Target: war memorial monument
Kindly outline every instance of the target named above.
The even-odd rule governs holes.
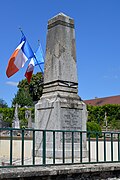
[[[78,95],[78,83],[76,61],[76,54],[75,37],[74,20],[62,13],[60,13],[48,21],[48,30],[47,35],[46,54],[45,60],[44,79],[44,87],[42,96],[38,102],[35,107],[35,124],[37,129],[60,130],[80,130],[85,131],[86,129],[87,113],[86,106]],[[59,132],[56,136],[56,157],[61,158],[61,143],[62,137]],[[40,156],[41,152],[41,148],[42,136],[38,131],[36,134],[36,156]],[[65,134],[66,148],[66,155],[67,157],[71,156],[70,149],[69,145],[71,141],[71,136],[70,132]],[[50,134],[51,133],[47,133],[47,155],[48,157],[52,156],[51,148],[52,144],[52,138]],[[86,134],[83,134],[82,141],[83,153],[86,154]],[[78,145],[79,137],[76,132],[74,137],[76,146]],[[77,147],[75,157],[81,156],[77,152]]]
[[[36,128],[31,131],[33,135],[33,139],[29,143],[28,139],[24,139],[24,132],[25,130],[29,131],[31,129],[22,129],[22,138],[16,139],[12,138],[12,132],[15,129],[9,129],[11,135],[9,139],[1,139],[0,144],[0,148],[1,158],[0,162],[2,165],[0,169],[0,180],[12,179],[25,180],[31,179],[34,180],[38,179],[45,180],[50,180],[54,179],[61,180],[73,180],[88,179],[92,180],[111,179],[120,179],[120,132],[103,132],[103,137],[98,139],[98,132],[96,132],[96,138],[90,139],[88,135],[88,139],[86,142],[86,134],[82,132],[86,129],[87,113],[86,106],[78,95],[78,86],[76,62],[75,36],[73,19],[61,13],[48,21],[48,28],[46,50],[44,78],[44,87],[42,96],[35,107],[35,120]],[[18,106],[16,103],[13,124],[13,128],[19,128],[18,110]],[[29,127],[32,125],[31,118],[31,113],[26,109],[26,118],[30,118]],[[8,157],[6,160],[4,155],[6,150],[8,151]],[[65,156],[61,156],[63,149],[65,150]],[[106,138],[109,133],[111,135],[110,139]],[[117,138],[115,140],[113,134],[117,134]],[[53,131],[55,134],[55,138],[53,142]],[[43,149],[43,142],[47,143]],[[78,131],[82,133],[82,138],[80,138],[80,134]],[[64,139],[65,147],[62,149]],[[80,159],[81,150],[82,148],[82,155]],[[44,139],[43,134],[47,134]],[[53,143],[54,144],[55,152],[53,149]],[[73,149],[74,153],[70,156]],[[17,151],[18,157],[17,157],[15,152]],[[45,154],[44,158],[41,156]],[[63,133],[65,135],[63,139]],[[4,145],[8,143],[8,146]],[[53,157],[53,151],[55,154]]]

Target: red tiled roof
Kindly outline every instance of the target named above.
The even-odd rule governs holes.
[[[118,96],[112,96],[100,98],[97,98],[88,100],[84,100],[85,103],[90,105],[97,106],[101,106],[107,104],[120,104],[120,95],[116,95]]]

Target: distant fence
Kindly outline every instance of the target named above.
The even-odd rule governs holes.
[[[111,163],[120,162],[120,132],[93,132],[83,131],[51,130],[27,129],[2,128],[0,128],[0,168],[9,167],[18,167],[33,166],[54,165],[67,164],[98,163]],[[39,152],[40,154],[36,156],[36,139],[35,137],[39,132],[42,140],[40,143],[41,147]],[[57,156],[58,142],[57,138],[59,134],[61,144],[59,147],[60,155],[59,159]],[[83,136],[86,136],[87,141],[83,143]],[[68,156],[68,152],[69,154],[69,159]],[[48,155],[51,154],[51,156]],[[85,146],[86,143],[86,148]]]

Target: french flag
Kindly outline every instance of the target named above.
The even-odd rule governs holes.
[[[28,59],[32,58],[33,56],[34,58],[34,54],[30,46],[27,41],[25,36],[22,34],[21,42],[20,43],[13,53],[9,60],[8,65],[6,70],[6,74],[8,78],[15,74],[15,73],[19,71],[19,69],[23,67]]]
[[[31,60],[28,66],[26,71],[25,76],[27,79],[28,83],[30,83],[31,79],[34,69],[35,66],[39,65],[40,69],[42,72],[43,74],[44,60],[42,52],[41,46],[39,46],[37,50],[34,54],[34,56]],[[40,66],[43,65],[43,67]]]
[[[26,71],[25,76],[27,79],[27,80],[29,84],[34,70],[35,63],[34,58],[32,58],[28,66]]]

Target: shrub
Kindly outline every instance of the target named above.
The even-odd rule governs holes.
[[[92,132],[91,134],[90,132],[90,137],[96,137],[96,132],[100,133],[99,134],[99,137],[101,137],[101,129],[100,125],[93,121],[89,122],[87,122],[87,131]]]

